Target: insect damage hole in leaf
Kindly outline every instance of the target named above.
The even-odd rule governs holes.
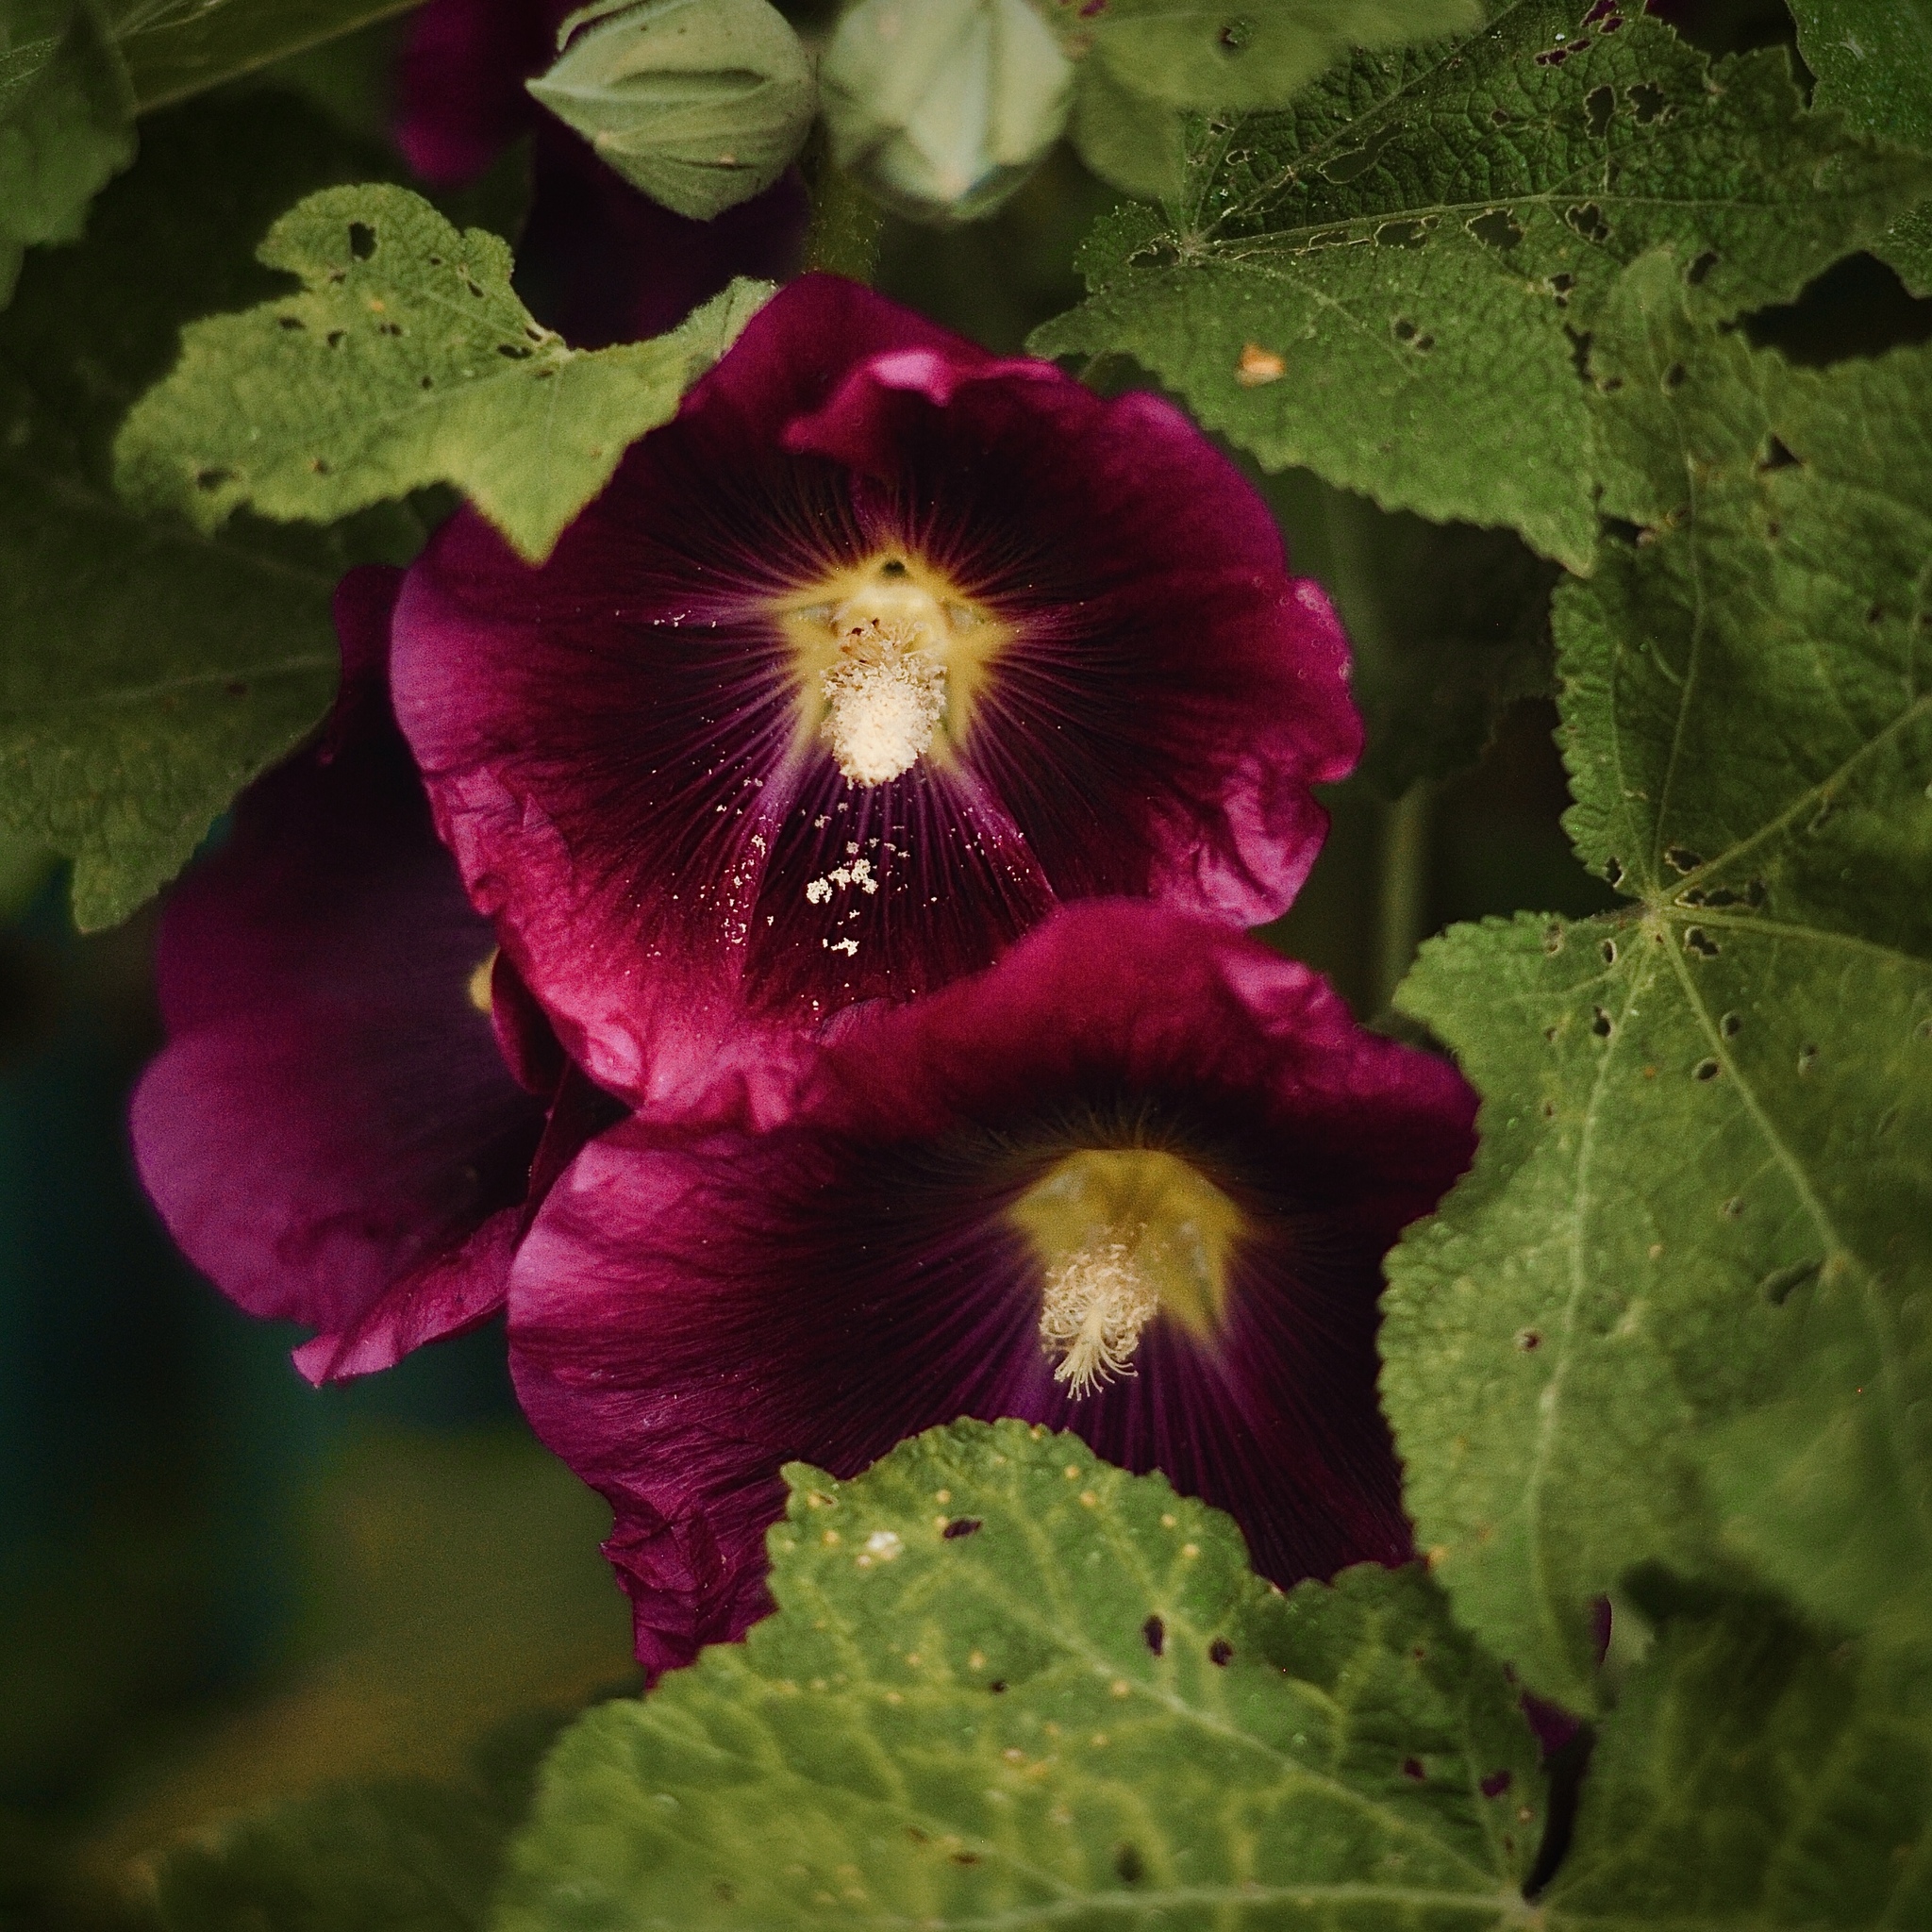
[[[1507,253],[1516,248],[1522,242],[1524,231],[1510,208],[1498,207],[1491,208],[1465,223],[1468,233],[1486,245]]]

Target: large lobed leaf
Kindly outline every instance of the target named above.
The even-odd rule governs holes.
[[[1818,1615],[1871,1626],[1932,1576],[1932,351],[1806,373],[1687,317],[1680,263],[1663,254],[1638,265],[1600,321],[1591,368],[1605,396],[1606,506],[1634,540],[1608,543],[1596,579],[1565,586],[1556,610],[1577,849],[1636,902],[1621,915],[1459,927],[1427,948],[1399,1002],[1454,1047],[1484,1096],[1483,1148],[1471,1177],[1391,1258],[1383,1389],[1407,1470],[1410,1512],[1461,1617],[1543,1691],[1586,1707],[1593,1699],[1589,1605],[1647,1562],[1707,1572],[1721,1531],[1734,1554],[1763,1562]],[[1849,1575],[1798,1544],[1830,1516],[1859,1522],[1869,1543]],[[1784,1400],[1775,1430],[1789,1466],[1747,1451],[1739,1421]]]
[[[794,1465],[789,1515],[771,1536],[776,1615],[636,1701],[609,1705],[578,1724],[545,1767],[534,1818],[514,1846],[496,1922],[503,1932],[656,1927],[1115,1924],[1482,1927],[1522,1921],[1521,1888],[1541,1838],[1544,1799],[1535,1747],[1502,1673],[1455,1630],[1424,1574],[1363,1568],[1284,1596],[1253,1576],[1233,1524],[1151,1476],[1134,1477],[1098,1462],[1076,1438],[1008,1422],[930,1431],[848,1484]]]
[[[1165,1485],[1098,1465],[1075,1440],[1008,1423],[932,1431],[850,1484],[794,1467],[791,1509],[772,1539],[778,1611],[741,1646],[716,1648],[642,1702],[609,1703],[579,1723],[550,1757],[491,1921],[500,1932],[593,1932],[593,1928],[1137,1925],[1191,1928],[1542,1927],[1542,1932],[1771,1932],[1828,1924],[1853,1932],[1909,1932],[1932,1910],[1932,1734],[1874,1659],[1757,1601],[1654,1589],[1646,1602],[1657,1633],[1597,1738],[1571,1846],[1533,1905],[1519,1887],[1543,1805],[1541,1776],[1503,1674],[1451,1627],[1424,1574],[1363,1568],[1282,1597],[1246,1574],[1233,1527]],[[263,1925],[474,1932],[528,1787],[541,1720],[501,1732],[467,1778],[349,1786],[256,1814],[178,1851],[162,1870],[158,1902],[169,1932],[246,1932]]]
[[[1300,464],[1339,484],[1437,520],[1513,525],[1541,553],[1586,571],[1597,545],[1590,395],[1575,368],[1576,348],[1624,265],[1659,243],[1676,246],[1700,312],[1719,317],[1790,296],[1829,261],[1875,234],[1932,187],[1932,162],[1846,135],[1834,115],[1805,109],[1781,51],[1710,65],[1657,21],[1613,5],[1511,0],[1474,37],[1398,54],[1359,54],[1281,109],[1198,124],[1181,197],[1161,219],[1145,210],[1104,227],[1086,252],[1092,298],[1034,333],[1040,354],[1128,354],[1182,394],[1199,418],[1275,466]]]
[[[292,99],[270,96],[155,119],[141,167],[108,189],[94,210],[85,245],[36,255],[0,327],[0,828],[74,858],[74,911],[84,927],[122,919],[178,869],[238,789],[299,739],[323,714],[334,691],[336,653],[327,600],[341,571],[366,558],[407,558],[423,535],[413,515],[397,509],[330,533],[278,531],[246,521],[207,533],[174,516],[141,518],[110,488],[110,441],[125,408],[166,368],[181,321],[211,303],[255,298],[268,279],[247,260],[248,245],[273,215],[308,188],[365,171],[369,157]]]
[[[741,279],[667,336],[583,353],[535,323],[511,289],[508,246],[481,228],[459,231],[419,196],[394,185],[325,190],[277,220],[258,251],[264,265],[301,276],[300,291],[188,327],[177,367],[132,410],[116,446],[117,478],[127,500],[149,509],[177,508],[212,533],[243,503],[275,519],[324,522],[439,481],[461,487],[525,556],[540,561],[574,516],[607,482],[627,444],[674,415],[686,389],[726,350],[771,288]]]

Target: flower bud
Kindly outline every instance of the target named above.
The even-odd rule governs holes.
[[[799,151],[816,108],[811,63],[792,28],[766,0],[599,0],[567,18],[559,33],[560,57],[545,75],[526,83],[531,95],[589,141],[600,157],[629,183],[681,215],[707,220],[773,186]]]
[[[821,79],[835,158],[881,200],[916,219],[964,222],[988,212],[1015,190],[1060,134],[1069,111],[1074,72],[1050,26],[1026,0],[861,0],[843,16],[824,59]]]

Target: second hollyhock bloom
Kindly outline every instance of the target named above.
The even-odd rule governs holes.
[[[242,795],[229,841],[174,891],[161,921],[157,978],[169,1043],[145,1072],[130,1109],[135,1156],[146,1189],[190,1259],[250,1313],[315,1327],[294,1360],[317,1383],[388,1367],[412,1347],[474,1326],[502,1306],[513,1246],[549,1179],[617,1110],[574,1070],[466,897],[390,712],[385,662],[389,619],[401,573],[371,566],[345,576],[334,602],[343,658],[341,696],[324,734]]]
[[[815,1030],[855,1002],[908,998],[980,969],[1059,900],[1131,894],[1241,925],[1277,916],[1308,871],[1326,823],[1309,787],[1345,774],[1360,744],[1342,635],[1321,590],[1287,575],[1279,533],[1260,500],[1180,413],[1147,394],[1103,400],[1044,362],[997,358],[855,285],[812,275],[780,292],[666,426],[637,444],[542,568],[529,568],[473,512],[453,519],[409,573],[394,632],[397,708],[474,897],[589,1073],[633,1102],[691,1109],[715,1100],[775,1117]]]
[[[1014,1416],[1076,1431],[1107,1460],[1169,1479],[1235,1515],[1260,1572],[1283,1585],[1358,1560],[1401,1561],[1410,1551],[1392,1449],[1375,1400],[1379,1260],[1404,1224],[1431,1209],[1472,1156],[1474,1095],[1446,1063],[1359,1029],[1319,976],[1222,927],[1141,905],[1112,902],[1062,910],[994,968],[903,1008],[874,1008],[824,1052],[790,1121],[766,1134],[630,1121],[588,1146],[550,1197],[512,1269],[510,1334],[518,1392],[540,1435],[614,1507],[609,1554],[634,1602],[640,1660],[656,1672],[741,1631],[765,1609],[763,1532],[783,1509],[782,1463],[799,1457],[848,1477],[915,1432],[959,1418]]]

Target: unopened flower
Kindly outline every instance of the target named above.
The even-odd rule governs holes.
[[[476,903],[496,916],[506,948],[591,1076],[633,1101],[690,1106],[726,1091],[766,1119],[780,1109],[807,1037],[856,1001],[908,998],[984,966],[1059,899],[1145,895],[1238,924],[1277,916],[1308,872],[1326,823],[1309,787],[1347,772],[1360,743],[1341,633],[1320,589],[1287,575],[1278,530],[1256,494],[1174,408],[1143,393],[1107,402],[1041,361],[998,359],[851,283],[810,275],[774,297],[668,425],[638,443],[541,568],[528,567],[474,513],[454,518],[412,569],[395,621],[397,708]]]
[[[482,174],[518,137],[532,135],[530,209],[516,244],[518,290],[536,316],[578,347],[591,348],[663,334],[738,276],[780,280],[797,269],[809,208],[803,184],[794,170],[765,192],[707,222],[677,215],[636,190],[603,162],[587,142],[536,104],[525,86],[556,59],[558,29],[575,9],[575,0],[432,0],[412,17],[399,75],[396,141],[416,174],[438,185],[460,185]]]
[[[630,1121],[591,1144],[551,1195],[513,1266],[509,1333],[519,1395],[542,1438],[613,1505],[611,1557],[635,1603],[640,1659],[658,1671],[741,1630],[765,1608],[762,1532],[782,1510],[781,1464],[796,1457],[850,1476],[913,1432],[958,1418],[1014,1416],[1077,1431],[1107,1460],[1169,1479],[1235,1515],[1260,1572],[1283,1585],[1358,1560],[1401,1561],[1410,1551],[1393,1454],[1376,1405],[1374,1338],[1381,1257],[1405,1223],[1431,1209],[1472,1155],[1474,1096],[1445,1062],[1361,1030],[1318,976],[1225,928],[1147,906],[1113,901],[1062,910],[991,970],[900,1009],[874,1008],[825,1050],[791,1119],[765,1134]]]
[[[228,842],[175,891],[161,922],[158,986],[170,1041],[144,1074],[131,1105],[134,1146],[143,1183],[188,1257],[244,1309],[319,1329],[294,1359],[317,1382],[387,1367],[415,1345],[471,1327],[499,1307],[534,1177],[540,1188],[615,1110],[567,1067],[553,1036],[497,956],[489,924],[470,908],[389,710],[383,656],[399,572],[370,568],[345,577],[335,601],[344,657],[343,691],[326,735],[242,794]]]
[[[824,55],[821,75],[826,122],[838,163],[854,172],[877,197],[918,220],[968,221],[990,212],[1023,183],[1063,130],[1071,106],[1075,73],[1053,28],[1027,0],[858,0],[842,16]]]

